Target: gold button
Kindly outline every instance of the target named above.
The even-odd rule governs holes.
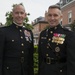
[[[18,28],[18,26],[15,27]]]
[[[47,48],[49,48],[48,45]]]
[[[57,29],[57,27],[53,28],[56,29]]]
[[[14,40],[11,41],[14,42]]]
[[[59,71],[62,72],[62,70]]]
[[[24,51],[21,52],[24,54]]]
[[[22,30],[19,31],[22,32]]]
[[[45,55],[48,56],[48,54]]]
[[[24,46],[23,42],[21,45],[22,46]]]
[[[22,35],[21,38],[22,39],[23,39]]]
[[[6,68],[9,69],[9,67]]]
[[[52,39],[49,38],[48,40],[50,41]]]
[[[53,32],[54,31],[50,31],[51,35]]]

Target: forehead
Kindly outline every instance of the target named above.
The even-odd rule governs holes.
[[[13,12],[16,11],[25,11],[24,7],[21,5],[17,5],[13,8]]]
[[[54,13],[58,14],[62,12],[58,9],[56,8],[50,8],[49,10],[48,8],[48,13],[54,14],[52,13]]]

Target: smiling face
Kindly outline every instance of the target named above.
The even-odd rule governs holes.
[[[49,7],[48,12],[47,20],[50,26],[53,27],[57,26],[60,22],[62,18],[61,10],[60,10],[57,8],[50,8]]]
[[[26,17],[26,15],[24,7],[21,5],[16,5],[13,9],[12,15],[13,19],[14,22],[20,25],[22,25],[24,20]]]

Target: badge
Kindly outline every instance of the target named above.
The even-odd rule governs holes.
[[[27,42],[28,40],[29,42],[29,38],[27,37],[25,37]]]
[[[52,42],[56,43],[58,45],[59,44],[63,44],[65,40],[65,36],[67,35],[63,34],[54,33],[52,38]]]
[[[46,37],[41,37],[41,39],[46,39]]]
[[[24,29],[24,33],[25,35],[26,41],[30,41],[28,42],[32,41],[31,35],[29,31],[25,30]]]
[[[30,37],[31,35],[29,31],[25,30],[24,29],[24,33],[26,37]]]
[[[60,48],[58,47],[56,47],[55,50],[55,52],[60,52]]]

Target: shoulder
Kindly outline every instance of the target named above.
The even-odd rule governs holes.
[[[9,26],[0,27],[0,31],[1,30],[7,29],[11,27],[11,25]]]
[[[67,37],[71,39],[71,38],[75,38],[75,32],[66,28],[63,28],[64,31],[67,36]]]
[[[5,27],[1,27],[0,30],[1,31],[7,29],[7,26],[3,26]]]
[[[26,31],[32,33],[32,30],[25,28]]]
[[[10,29],[11,27],[11,26],[5,26],[0,28],[0,33],[5,33],[10,32],[8,31],[12,29]]]
[[[73,31],[67,28],[62,28],[65,33],[73,33]]]

